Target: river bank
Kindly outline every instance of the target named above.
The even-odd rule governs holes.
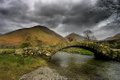
[[[120,80],[119,75],[120,77],[120,64],[119,62],[111,61],[97,60],[93,58],[95,57],[91,56],[76,54],[71,54],[63,52],[59,52],[53,56],[52,59],[51,64],[50,64],[46,67],[41,67],[38,69],[22,76],[20,79],[21,80]]]
[[[74,54],[63,52],[58,52],[50,59],[53,59],[49,62],[39,57],[32,56],[28,56],[12,55],[8,55],[4,54],[0,55],[0,80],[120,80],[119,75],[120,77],[120,63],[115,61],[110,61],[98,60],[94,59],[94,56],[82,55],[78,54]]]
[[[38,68],[43,66],[47,66],[48,64],[48,62],[40,57],[32,56],[23,56],[19,55],[7,54],[0,54],[0,80],[18,80],[21,76],[34,70]]]

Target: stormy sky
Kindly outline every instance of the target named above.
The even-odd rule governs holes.
[[[46,26],[49,28],[62,35],[65,36],[70,33],[73,32],[80,34],[81,34],[86,30],[90,30],[94,32],[95,36],[99,39],[103,39],[110,36],[120,33],[120,1],[118,0],[0,0],[0,33],[4,33],[18,29],[22,28],[31,27],[37,25],[41,25]]]

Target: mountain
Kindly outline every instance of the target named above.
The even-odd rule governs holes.
[[[1,32],[0,35],[1,36],[2,36]]]
[[[44,44],[55,45],[66,41],[64,38],[53,31],[49,29],[48,28],[43,26],[38,25],[30,28],[25,28],[21,29],[11,32],[4,34],[1,36],[0,37],[0,45],[9,45],[20,46],[22,44],[27,42],[28,43],[29,43],[34,46]]]
[[[120,33],[117,34],[111,37],[106,38],[105,41],[120,41]]]
[[[70,34],[65,37],[68,41],[72,42],[70,41],[82,41],[86,39],[82,36],[75,33],[72,33]]]

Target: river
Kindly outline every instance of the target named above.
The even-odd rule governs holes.
[[[51,62],[55,64],[55,66],[51,68],[57,69],[56,70],[59,74],[68,78],[68,80],[120,80],[120,63],[115,61],[110,61],[98,60],[94,59],[94,56],[90,56],[77,54],[73,54],[64,52],[59,52],[54,55],[53,56]]]

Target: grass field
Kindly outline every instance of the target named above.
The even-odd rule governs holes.
[[[0,80],[17,80],[24,74],[36,69],[37,68],[43,66],[47,66],[48,63],[47,60],[44,59],[36,56],[25,56],[27,57],[20,55],[19,55],[15,54],[17,55],[11,54],[16,50],[12,49],[0,49]],[[85,55],[93,55],[93,53],[87,50],[82,49],[78,48],[70,48],[68,49],[64,49],[63,51],[71,53],[77,53]],[[20,48],[20,51],[18,48],[17,53],[22,51],[21,50]]]
[[[28,56],[30,57],[25,57],[18,55],[4,54],[0,54],[0,80],[18,80],[21,75],[22,77],[22,75],[31,71],[37,68],[42,66],[46,66],[47,65],[47,61],[39,57],[34,57]]]
[[[64,49],[63,51],[71,53],[76,53],[84,55],[92,55],[94,54],[90,51],[80,48],[67,48],[69,49]]]

